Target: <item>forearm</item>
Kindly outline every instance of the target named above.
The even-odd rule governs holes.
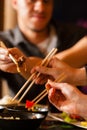
[[[56,57],[67,63],[73,67],[78,67],[76,68],[84,66],[86,63],[87,65],[87,36],[86,36],[79,41],[72,47],[68,49],[57,54]]]
[[[74,73],[73,71],[73,76],[71,77],[72,79],[73,84],[77,85],[78,86],[86,86],[87,84],[87,76],[85,67],[79,69],[75,69]]]

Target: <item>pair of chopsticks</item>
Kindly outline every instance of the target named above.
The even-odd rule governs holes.
[[[12,102],[16,99],[27,86],[31,80],[32,81],[28,87],[19,99],[18,102],[19,104],[21,102],[24,97],[30,89],[35,82],[36,78],[40,76],[40,75],[41,74],[36,72],[32,74],[25,83],[14,97],[13,96]],[[49,53],[42,61],[41,65],[43,66],[47,66],[50,60],[54,55],[55,53],[56,55],[57,49],[55,48],[53,48]],[[36,74],[37,74],[37,77],[33,80],[32,80],[33,79]]]
[[[25,91],[19,99],[18,102],[19,104],[21,101],[30,89],[35,82],[36,78],[40,76],[40,75],[41,74],[36,72],[32,74],[25,83],[14,97],[12,100],[12,102],[16,99],[27,86],[29,83],[37,73],[37,77],[33,80]],[[55,48],[54,47],[42,61],[41,65],[43,66],[47,66],[50,60],[54,55],[55,53],[56,55],[57,49]],[[43,96],[39,99],[38,99],[36,103],[37,103],[47,95],[47,93],[46,89],[39,95],[37,96],[39,97],[37,97],[32,101],[34,101],[42,95],[43,93]],[[16,59],[14,59],[16,58],[11,55],[13,54],[9,54],[9,56],[14,63],[16,64],[18,72],[20,71],[18,63]],[[0,46],[4,48],[7,48],[5,44],[1,41],[0,42]]]
[[[40,73],[38,73],[38,75],[37,72],[36,72],[32,74],[25,83],[14,97],[12,100],[12,102],[16,99],[27,86],[31,80],[32,80],[35,75],[37,74],[37,76],[36,78],[40,76]],[[56,55],[57,49],[55,48],[54,47],[42,61],[41,65],[46,66],[47,66],[50,60],[54,55],[55,53]],[[30,89],[35,82],[36,79],[34,79],[30,84],[29,86],[20,98],[19,97],[18,103],[22,102],[21,101]],[[9,56],[14,63],[16,64],[18,72],[20,71],[19,68],[19,66],[17,60],[15,59],[16,58],[11,55],[13,54],[9,54]],[[0,46],[4,48],[7,48],[5,44],[1,41],[0,42]],[[44,94],[43,98],[45,96]],[[43,92],[44,93],[46,90]]]
[[[48,90],[46,89],[44,89],[37,97],[32,100],[33,103],[34,101],[34,105],[38,103],[48,94]],[[65,79],[66,75],[63,73],[61,73],[55,81],[56,82],[60,83],[61,82]]]

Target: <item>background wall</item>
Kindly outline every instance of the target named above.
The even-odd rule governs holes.
[[[79,24],[77,25],[82,25],[82,26],[87,28],[87,0],[55,0],[55,7],[53,17],[60,20],[60,21],[65,22],[71,22]]]
[[[13,28],[16,24],[17,20],[16,22],[16,13],[12,7],[11,4],[11,0],[0,0],[0,30],[6,30],[10,28]]]

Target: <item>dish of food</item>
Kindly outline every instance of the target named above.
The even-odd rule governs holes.
[[[14,106],[16,105],[12,106],[7,106],[6,109],[10,112],[29,112],[38,113],[38,112],[45,115],[46,116],[49,110],[47,105],[37,104],[32,108],[34,109],[27,109],[25,104],[20,104],[18,105]]]
[[[11,97],[8,95],[4,96],[4,97],[0,99],[0,105],[2,106],[6,106],[9,105],[7,106],[12,105],[17,105],[18,104],[17,100],[13,101],[12,102],[12,97]]]
[[[4,111],[5,107],[4,106],[0,106],[0,113]]]
[[[40,113],[26,112],[15,112],[17,111],[13,112],[9,112],[8,110],[6,110],[1,113],[0,114],[0,128],[3,129],[14,129],[12,130],[19,129],[27,129],[34,130],[38,128],[43,120],[45,119],[45,115]]]
[[[81,128],[87,129],[87,121],[81,118],[77,119],[73,119],[68,116],[66,115],[68,114],[64,115],[64,113],[48,113],[48,116],[55,120],[57,120],[61,122],[67,123]],[[65,118],[65,116],[66,116],[66,117]]]

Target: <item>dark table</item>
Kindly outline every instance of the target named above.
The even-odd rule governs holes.
[[[67,123],[62,122],[55,120],[53,120],[47,117],[42,123],[38,129],[36,130],[85,130],[84,128],[76,127],[78,126],[71,125]]]

